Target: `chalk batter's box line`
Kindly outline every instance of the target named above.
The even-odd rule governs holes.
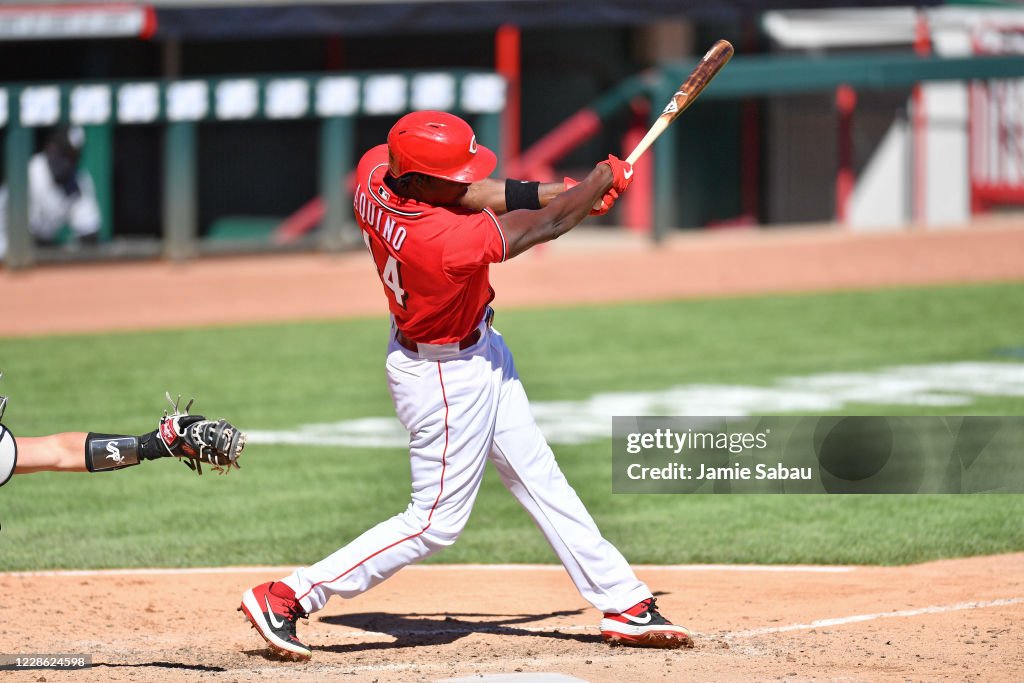
[[[858,623],[888,618],[908,618],[922,615],[1017,605],[1024,603],[1024,596],[991,600],[931,606],[889,612],[852,615],[784,626],[777,626],[718,634],[716,636],[729,640]],[[65,577],[159,575],[192,575],[234,573],[290,573],[295,568],[287,567],[214,567],[208,568],[80,570],[66,570],[0,573],[0,577]],[[822,573],[840,573],[857,571],[857,567],[800,565],[634,565],[638,571],[704,571]],[[370,637],[393,637],[401,635],[495,633],[522,632],[597,631],[593,625],[566,625],[545,627],[488,627],[445,629],[404,630],[387,633],[364,631],[349,631],[339,635],[347,638]],[[459,570],[486,571],[565,571],[560,565],[422,565],[406,568],[405,571],[425,572]],[[717,634],[694,633],[699,636],[713,637]]]
[[[718,637],[726,640],[741,639],[767,635],[858,623],[888,618],[909,618],[924,615],[945,613],[968,610],[1000,607],[1024,604],[1024,596],[991,600],[941,605],[889,612],[863,614],[817,620],[812,622],[721,633],[708,633],[692,632],[697,637]],[[545,627],[509,626],[452,627],[441,629],[434,628],[393,630],[389,633],[357,630],[347,631],[336,635],[343,638],[387,638],[430,635],[467,635],[475,633],[512,634],[519,632],[540,633],[575,632],[598,632],[599,627],[590,625],[554,625]]]
[[[70,577],[203,575],[233,573],[254,573],[288,575],[299,567],[241,566],[237,567],[144,568],[77,570],[45,570],[6,572],[0,573],[0,577]],[[632,565],[636,571],[722,572],[810,573],[843,573],[856,571],[859,567],[849,566],[802,565],[735,565],[701,564],[697,565]],[[489,571],[541,571],[564,572],[562,565],[522,564],[433,564],[429,565],[414,565],[403,569],[403,572],[470,571],[480,572]]]

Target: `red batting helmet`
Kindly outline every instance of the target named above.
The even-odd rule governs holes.
[[[434,111],[418,111],[406,115],[397,121],[388,134],[389,169],[392,176],[399,177],[407,173],[416,172],[430,176],[461,183],[470,183],[487,178],[495,169],[497,162],[495,154],[490,150],[478,144],[472,129],[466,121],[449,113]]]

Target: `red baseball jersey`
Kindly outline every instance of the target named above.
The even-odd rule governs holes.
[[[420,343],[441,344],[456,342],[470,334],[482,317],[485,307],[495,296],[489,282],[489,264],[507,259],[507,245],[498,220],[490,210],[476,211],[454,207],[440,207],[397,196],[383,181],[389,167],[387,145],[379,145],[366,153],[358,164],[354,208],[355,216],[374,261],[397,326],[410,338]]]

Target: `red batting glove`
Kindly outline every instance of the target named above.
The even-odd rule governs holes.
[[[624,161],[613,155],[609,155],[607,160],[603,161],[598,164],[607,164],[611,170],[613,175],[613,189],[620,193],[624,192],[632,182],[633,173],[633,169],[630,163]]]
[[[598,216],[605,215],[612,207],[620,195],[614,188],[611,189],[596,202],[592,208],[589,215],[594,216]],[[577,181],[569,177],[563,177],[564,187],[566,191],[579,184]]]
[[[597,216],[605,215],[612,207],[619,196],[619,194],[614,188],[611,189],[604,195],[601,198],[592,210],[591,209],[590,215]]]

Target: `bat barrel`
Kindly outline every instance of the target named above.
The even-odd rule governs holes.
[[[668,126],[672,122],[692,103],[707,85],[728,62],[734,53],[734,49],[730,42],[723,39],[718,41],[712,46],[669,102],[662,113],[645,136],[627,158],[628,163],[633,163],[646,151]]]

